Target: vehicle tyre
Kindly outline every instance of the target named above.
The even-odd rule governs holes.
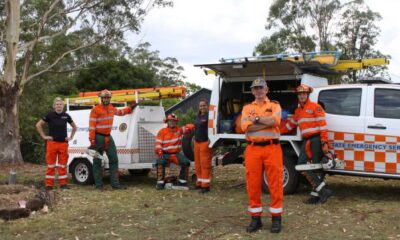
[[[185,135],[183,136],[182,141],[182,149],[184,154],[190,161],[194,161],[194,135],[192,132],[191,134]]]
[[[146,176],[150,173],[151,169],[130,169],[128,170],[131,175],[134,176]]]
[[[93,171],[93,167],[91,163],[86,159],[75,159],[70,169],[70,174],[71,172],[73,182],[76,184],[80,185],[84,185],[93,184],[94,182]]]
[[[284,194],[287,195],[295,193],[298,187],[299,183],[299,174],[295,169],[295,162],[296,162],[294,158],[289,156],[283,155],[284,167],[284,177],[283,182],[284,180]],[[269,193],[267,179],[264,171],[263,170],[263,174],[262,189],[264,193]]]

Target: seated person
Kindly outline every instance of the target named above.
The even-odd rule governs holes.
[[[156,144],[155,151],[158,157],[156,165],[157,167],[157,180],[156,189],[160,190],[164,189],[165,185],[165,168],[168,164],[172,162],[176,164],[181,166],[180,174],[179,175],[177,184],[180,186],[187,186],[188,173],[190,164],[190,160],[181,152],[182,144],[182,138],[183,134],[189,133],[193,130],[194,126],[192,124],[188,124],[182,128],[177,126],[178,119],[176,115],[172,113],[167,116],[164,120],[167,124],[167,127],[161,129],[158,133],[156,139]]]

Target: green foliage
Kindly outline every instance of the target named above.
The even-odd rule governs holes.
[[[155,87],[154,78],[154,73],[147,69],[141,66],[136,66],[130,63],[128,60],[123,59],[118,61],[113,60],[109,60],[91,63],[87,65],[87,68],[82,70],[78,73],[76,86],[81,91],[90,91],[106,89],[112,90],[125,89],[153,87]]]
[[[380,14],[371,10],[365,3],[364,0],[346,1],[342,0],[275,0],[270,7],[267,22],[266,29],[272,32],[267,36],[262,38],[259,44],[255,47],[254,54],[261,55],[288,52],[317,51],[319,50],[323,51],[340,50],[342,53],[342,59],[355,59],[379,57],[390,57],[381,53],[374,48],[377,42],[380,30],[376,23],[381,19]],[[386,67],[374,67],[367,70],[354,71],[349,73],[342,81],[354,81],[357,76],[361,75],[365,76],[384,75]]]
[[[184,81],[186,77],[183,74],[184,67],[180,66],[178,60],[172,57],[162,58],[159,55],[159,51],[150,51],[151,44],[147,42],[138,45],[133,51],[129,52],[129,58],[132,63],[136,66],[140,66],[150,70],[155,73],[154,81],[155,85],[159,87],[166,86],[186,86],[188,95],[190,95],[197,91],[201,89],[201,87],[195,84]]]
[[[196,118],[198,113],[192,109],[188,109],[184,114],[181,110],[179,110],[175,112],[174,113],[178,116],[179,120],[179,125],[183,125],[191,123],[192,124],[193,124]]]

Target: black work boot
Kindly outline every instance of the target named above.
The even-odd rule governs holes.
[[[203,188],[201,186],[197,185],[189,187],[190,190],[200,190]]]
[[[210,187],[202,187],[201,189],[201,193],[204,194],[210,192]]]
[[[126,186],[120,185],[115,185],[117,186],[112,186],[112,189],[115,190],[125,190],[128,188]]]
[[[320,198],[319,197],[318,193],[316,191],[312,191],[311,193],[311,197],[303,202],[306,204],[310,204],[311,205],[319,203]]]
[[[319,194],[319,203],[323,204],[324,203],[328,200],[328,198],[332,196],[333,194],[332,190],[329,189],[325,187],[323,188],[318,192]]]
[[[156,189],[159,190],[163,190],[165,188],[165,184],[163,183],[157,183],[156,185]]]
[[[187,187],[188,185],[187,186],[187,181],[186,180],[178,179],[177,183],[176,181],[176,186],[182,186]]]
[[[281,230],[281,216],[272,216],[272,223],[270,232],[273,233],[279,233]]]
[[[157,164],[157,180],[156,189],[159,190],[163,190],[165,186],[165,167],[161,164]]]
[[[246,229],[247,232],[250,233],[254,232],[260,229],[261,229],[262,225],[261,218],[260,216],[252,216],[251,218],[251,222],[247,228]]]

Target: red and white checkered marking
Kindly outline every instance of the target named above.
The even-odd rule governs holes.
[[[339,159],[345,161],[345,169],[348,170],[390,173],[400,173],[400,137],[392,136],[376,135],[355,133],[333,132],[328,132],[329,141]]]

